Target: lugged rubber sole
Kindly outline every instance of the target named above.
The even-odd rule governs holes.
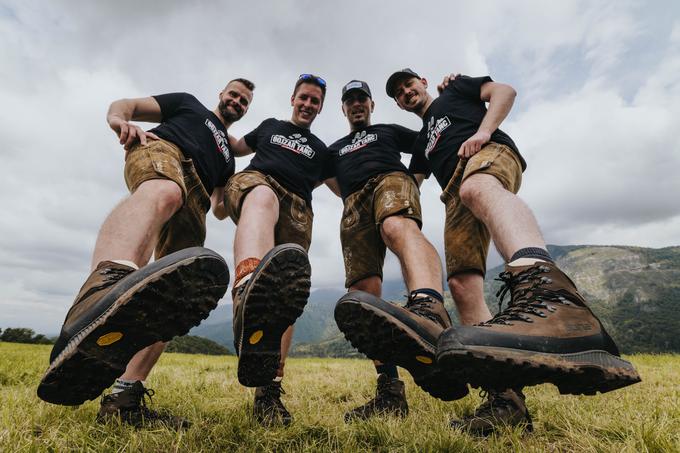
[[[66,346],[50,365],[42,379],[37,391],[39,397],[47,402],[64,405],[77,405],[97,397],[122,374],[131,358],[140,350],[159,341],[166,342],[179,335],[183,335],[208,316],[225,293],[229,282],[229,271],[223,258],[208,249],[196,247],[171,254],[163,258],[165,265],[161,267],[149,265],[134,272],[136,283],[128,289],[103,313],[70,339]],[[139,279],[138,273],[144,273],[149,266],[153,271]],[[124,284],[129,276],[115,285]]]
[[[301,246],[294,244],[283,244],[276,247],[265,256],[248,283],[250,287],[244,295],[243,324],[240,344],[237,376],[240,383],[245,386],[256,387],[267,385],[275,378],[280,363],[281,338],[286,329],[293,324],[302,313],[309,297],[311,282],[311,268],[307,254]]]
[[[642,380],[631,363],[605,351],[597,350],[566,354],[553,354],[497,347],[481,346],[449,347],[444,343],[438,352],[437,359],[441,367],[445,369],[465,370],[466,380],[472,387],[480,387],[487,390],[500,390],[549,383],[554,384],[562,394],[593,395],[598,392],[604,393],[634,384]]]
[[[466,396],[469,391],[463,381],[457,379],[457,373],[446,373],[435,363],[435,346],[426,341],[414,331],[394,317],[375,307],[352,298],[344,298],[336,304],[335,313],[336,322],[348,341],[362,353],[371,359],[394,364],[408,370],[417,385],[432,396],[445,401],[455,400]]]

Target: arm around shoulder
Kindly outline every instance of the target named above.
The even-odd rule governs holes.
[[[252,150],[243,137],[237,140],[234,136],[229,135],[229,144],[236,157],[242,157],[254,153],[254,150]]]

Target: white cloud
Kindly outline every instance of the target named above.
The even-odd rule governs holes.
[[[326,105],[312,129],[329,144],[348,130],[340,111],[340,87],[353,77],[369,81],[376,101],[375,122],[395,122],[419,129],[421,120],[402,111],[384,93],[384,81],[391,72],[407,65],[429,78],[433,87],[445,73],[458,72],[479,75],[490,72],[495,79],[513,84],[519,91],[518,103],[503,128],[513,136],[530,164],[521,194],[535,210],[548,241],[558,243],[611,243],[654,246],[677,244],[680,208],[676,200],[680,187],[672,172],[679,167],[680,150],[673,139],[680,106],[680,24],[658,19],[669,16],[674,4],[607,1],[457,3],[442,1],[419,6],[408,2],[362,2],[354,0],[337,5],[309,1],[253,2],[164,2],[162,8],[152,2],[1,1],[0,6],[0,98],[0,150],[4,169],[0,184],[3,213],[0,219],[0,327],[20,325],[55,333],[87,272],[98,228],[111,208],[127,194],[122,177],[122,151],[105,122],[106,109],[113,99],[189,90],[211,109],[225,81],[241,75],[257,83],[252,110],[231,130],[239,137],[268,117],[289,118],[289,96],[295,78],[302,72],[317,72],[330,82]],[[339,240],[340,201],[323,187],[314,193],[315,222],[312,248],[313,280],[316,286],[341,286],[344,277]],[[423,186],[424,232],[442,252],[443,205],[438,201],[439,189],[432,179]],[[210,219],[207,245],[231,260],[234,225]],[[384,273],[391,279],[400,275],[398,263],[390,256]],[[652,42],[658,59],[648,68],[649,59],[639,49]],[[236,168],[245,168],[249,159],[241,159]]]

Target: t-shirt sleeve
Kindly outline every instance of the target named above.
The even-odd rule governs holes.
[[[243,137],[247,145],[254,151],[256,151],[258,141],[260,133],[266,124],[270,120],[265,120],[256,128],[247,134]]]
[[[493,81],[490,76],[477,77],[459,76],[446,87],[446,88],[464,96],[476,100],[481,100],[481,87],[484,83]]]
[[[230,168],[225,167],[221,173],[219,174],[215,183],[215,187],[224,187],[226,184],[229,178],[233,172],[228,169]]]
[[[422,151],[413,151],[412,156],[408,169],[411,174],[424,174],[427,179],[431,175],[431,171],[426,158]]]
[[[400,152],[405,153],[412,153],[412,149],[415,141],[419,133],[415,131],[400,125],[394,124],[393,127],[396,133],[396,138],[397,148]]]
[[[324,155],[325,157],[320,178],[321,183],[322,182],[329,178],[336,176],[336,169],[334,156],[329,148],[324,146]]]
[[[182,105],[185,101],[185,97],[193,97],[187,93],[167,93],[169,94],[154,95],[153,97],[158,103],[161,109],[162,120],[164,121],[168,118],[173,116]]]
[[[411,174],[424,174],[427,179],[431,174],[431,170],[428,161],[424,154],[424,150],[425,146],[420,136],[417,135],[412,147],[411,150],[412,157],[408,169]]]

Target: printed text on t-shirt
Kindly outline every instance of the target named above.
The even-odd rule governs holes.
[[[270,141],[271,144],[279,145],[284,148],[311,159],[315,156],[315,151],[310,146],[306,144],[307,138],[298,133],[296,133],[287,137],[280,135],[272,135]]]

